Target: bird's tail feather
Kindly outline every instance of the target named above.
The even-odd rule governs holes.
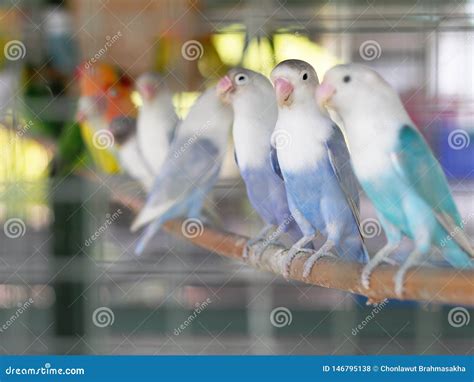
[[[336,247],[338,254],[343,258],[350,261],[354,261],[359,263],[366,264],[369,260],[369,256],[366,247],[361,239],[357,236],[353,236],[345,240],[343,244]]]
[[[135,255],[137,256],[141,256],[146,248],[146,247],[149,242],[154,236],[160,228],[162,224],[162,223],[161,219],[157,219],[148,225],[139,239],[134,251]]]

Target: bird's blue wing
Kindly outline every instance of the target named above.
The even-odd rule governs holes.
[[[207,189],[211,188],[217,179],[220,169],[222,161],[222,153],[214,144],[211,140],[202,138],[195,141],[189,144],[189,136],[177,142],[170,148],[170,153],[163,165],[163,169],[156,179],[145,205],[135,220],[132,225],[131,230],[135,231],[158,217],[163,216],[166,212],[180,204],[184,205],[196,189]]]
[[[338,126],[333,125],[333,133],[330,138],[326,143],[330,162],[337,179],[343,191],[350,206],[355,219],[358,225],[360,225],[360,217],[359,219],[360,209],[359,186],[351,165],[349,152],[343,135]]]
[[[270,161],[273,172],[279,177],[283,180],[284,180],[280,166],[278,161],[277,150],[275,147],[271,146],[270,155]]]
[[[397,149],[392,155],[392,161],[397,172],[409,185],[432,209],[436,215],[438,222],[444,227],[448,234],[451,232],[457,232],[453,238],[470,256],[474,257],[474,252],[470,245],[469,239],[461,228],[463,224],[459,213],[452,197],[450,189],[444,173],[425,140],[415,128],[406,124],[400,130]]]

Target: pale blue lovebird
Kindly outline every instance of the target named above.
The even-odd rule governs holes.
[[[134,252],[139,255],[143,252],[148,242],[166,221],[179,217],[200,218],[205,198],[217,181],[227,146],[228,137],[233,118],[232,108],[227,104],[226,95],[218,88],[214,87],[205,91],[197,100],[190,110],[185,120],[178,126],[176,136],[165,160],[144,207],[132,224],[131,229],[133,233],[145,225],[150,224],[142,235]]]
[[[378,216],[387,236],[387,244],[379,251],[365,268],[362,275],[362,283],[368,289],[371,272],[375,267],[386,259],[398,247],[403,234],[414,240],[415,247],[395,276],[395,290],[398,295],[402,297],[404,280],[407,270],[428,255],[433,246],[440,248],[445,259],[454,266],[460,268],[472,268],[473,263],[471,258],[474,254],[469,239],[463,230],[463,224],[453,199],[443,171],[425,141],[412,122],[395,90],[376,72],[362,65],[338,65],[327,72],[321,85],[317,90],[316,97],[320,105],[325,105],[335,111],[342,120],[348,135],[353,167],[362,187],[375,206]]]
[[[263,75],[247,69],[236,68],[229,71],[227,75],[221,79],[220,85],[228,95],[234,112],[233,134],[236,160],[246,187],[249,200],[266,225],[259,234],[248,242],[244,254],[245,258],[248,253],[248,247],[260,241],[264,241],[255,252],[258,258],[270,244],[278,241],[286,231],[295,242],[301,238],[302,234],[289,210],[284,182],[273,170],[270,158],[271,152],[270,140],[278,117],[278,109],[274,90],[270,81]]]
[[[287,277],[291,263],[299,251],[313,253],[304,266],[304,277],[309,275],[315,262],[322,256],[329,255],[330,250],[335,251],[338,257],[351,261],[366,263],[368,258],[359,226],[359,192],[357,182],[351,168],[349,155],[342,132],[315,104],[314,92],[318,83],[316,72],[308,63],[298,60],[288,60],[282,62],[273,69],[271,77],[274,84],[279,108],[278,119],[272,138],[273,143],[276,148],[279,163],[285,182],[290,210],[304,235],[288,252],[284,265],[284,272]],[[319,234],[323,235],[327,241],[315,252],[301,248],[312,240]]]

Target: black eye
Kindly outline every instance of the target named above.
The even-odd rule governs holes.
[[[351,77],[348,75],[347,75],[343,77],[343,82],[346,83],[350,82],[351,81]]]
[[[247,75],[243,74],[240,74],[236,76],[236,84],[241,85],[243,85],[247,83],[248,79]]]
[[[302,77],[303,80],[307,80],[308,78],[308,73],[304,73]]]

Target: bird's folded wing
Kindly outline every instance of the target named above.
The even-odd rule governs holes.
[[[327,143],[329,158],[332,167],[341,188],[344,193],[360,230],[360,209],[359,186],[351,165],[350,155],[343,135],[338,126],[333,126],[334,131]]]
[[[212,185],[208,184],[215,181],[220,170],[222,159],[222,154],[218,148],[208,139],[197,139],[186,145],[187,140],[181,140],[170,149],[170,153],[162,168],[162,173],[158,175],[144,207],[134,221],[131,227],[132,232],[134,232],[146,224],[164,214],[173,207],[184,202],[192,195],[193,191],[199,188],[206,189]]]
[[[433,210],[439,223],[443,226],[448,235],[452,235],[453,240],[472,257],[474,257],[474,251],[470,244],[469,239],[463,229],[462,221],[451,194],[445,175],[436,159],[422,136],[416,129],[408,125],[401,127],[398,143],[398,147],[391,157],[395,168],[397,172],[417,193]]]
[[[277,150],[275,147],[271,146],[270,154],[270,158],[269,158],[273,172],[279,177],[283,180],[284,180],[281,169],[279,163],[278,159]]]

